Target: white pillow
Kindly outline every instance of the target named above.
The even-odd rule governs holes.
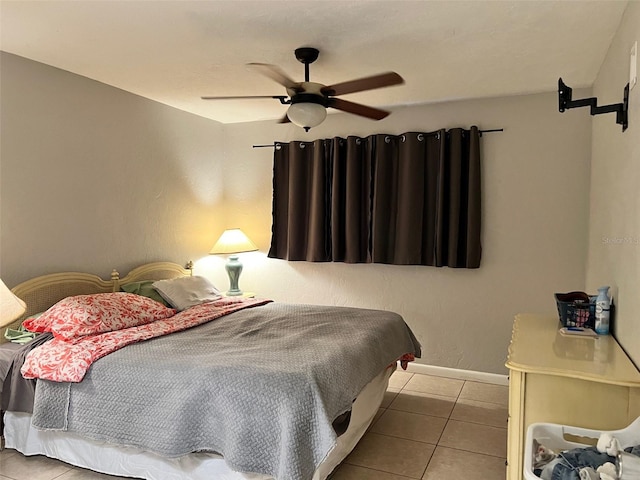
[[[203,277],[199,276],[191,276],[187,277],[180,277],[173,279],[156,281],[152,285],[164,299],[176,309],[180,311],[184,310],[192,306],[218,299],[221,297],[221,293],[210,281]]]

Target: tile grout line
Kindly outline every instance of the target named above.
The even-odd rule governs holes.
[[[387,471],[369,467],[365,467],[365,466],[347,463],[345,462],[348,465],[376,472],[379,472],[404,478],[410,479],[413,480],[420,480],[421,476],[420,478],[416,477],[412,477],[402,474]]]
[[[425,468],[422,473],[421,478],[424,478],[429,467],[432,461],[437,449],[440,445],[440,442],[448,424],[451,419],[451,416],[459,399],[461,393],[466,381],[464,381],[453,403],[453,407],[446,418],[446,421],[439,436],[434,449]]]
[[[437,445],[443,448],[470,453],[476,455],[485,456],[489,457],[502,459],[506,460],[506,457],[499,455],[478,452],[476,451],[468,450],[460,448],[441,445]]]

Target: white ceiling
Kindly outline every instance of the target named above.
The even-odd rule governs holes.
[[[311,80],[327,85],[392,70],[404,77],[406,84],[342,97],[346,99],[380,108],[461,99],[555,91],[560,75],[571,88],[591,87],[628,2],[615,0],[593,1],[481,1],[378,0],[250,1],[76,1],[0,1],[2,50],[67,70],[195,114],[226,123],[282,118],[287,108],[273,99],[203,101],[201,95],[285,95],[284,88],[244,66],[249,62],[277,64],[295,80],[303,80],[305,67],[294,58],[294,48],[312,45],[320,50],[320,59],[311,65]]]

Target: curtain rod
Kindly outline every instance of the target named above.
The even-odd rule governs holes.
[[[502,128],[498,128],[500,129],[493,129],[483,130],[479,130],[480,135],[482,135],[484,133],[502,132],[505,130]]]
[[[503,132],[504,131],[505,130],[502,128],[497,129],[479,130],[479,133],[481,137],[483,133],[485,133]],[[271,148],[275,147],[275,142],[274,144],[254,145],[253,144],[253,148],[267,148],[271,147]]]

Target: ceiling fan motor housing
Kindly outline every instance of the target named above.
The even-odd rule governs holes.
[[[321,95],[316,94],[312,93],[299,93],[291,97],[291,104],[306,103],[312,103],[320,105],[324,107],[328,107],[328,98]]]

